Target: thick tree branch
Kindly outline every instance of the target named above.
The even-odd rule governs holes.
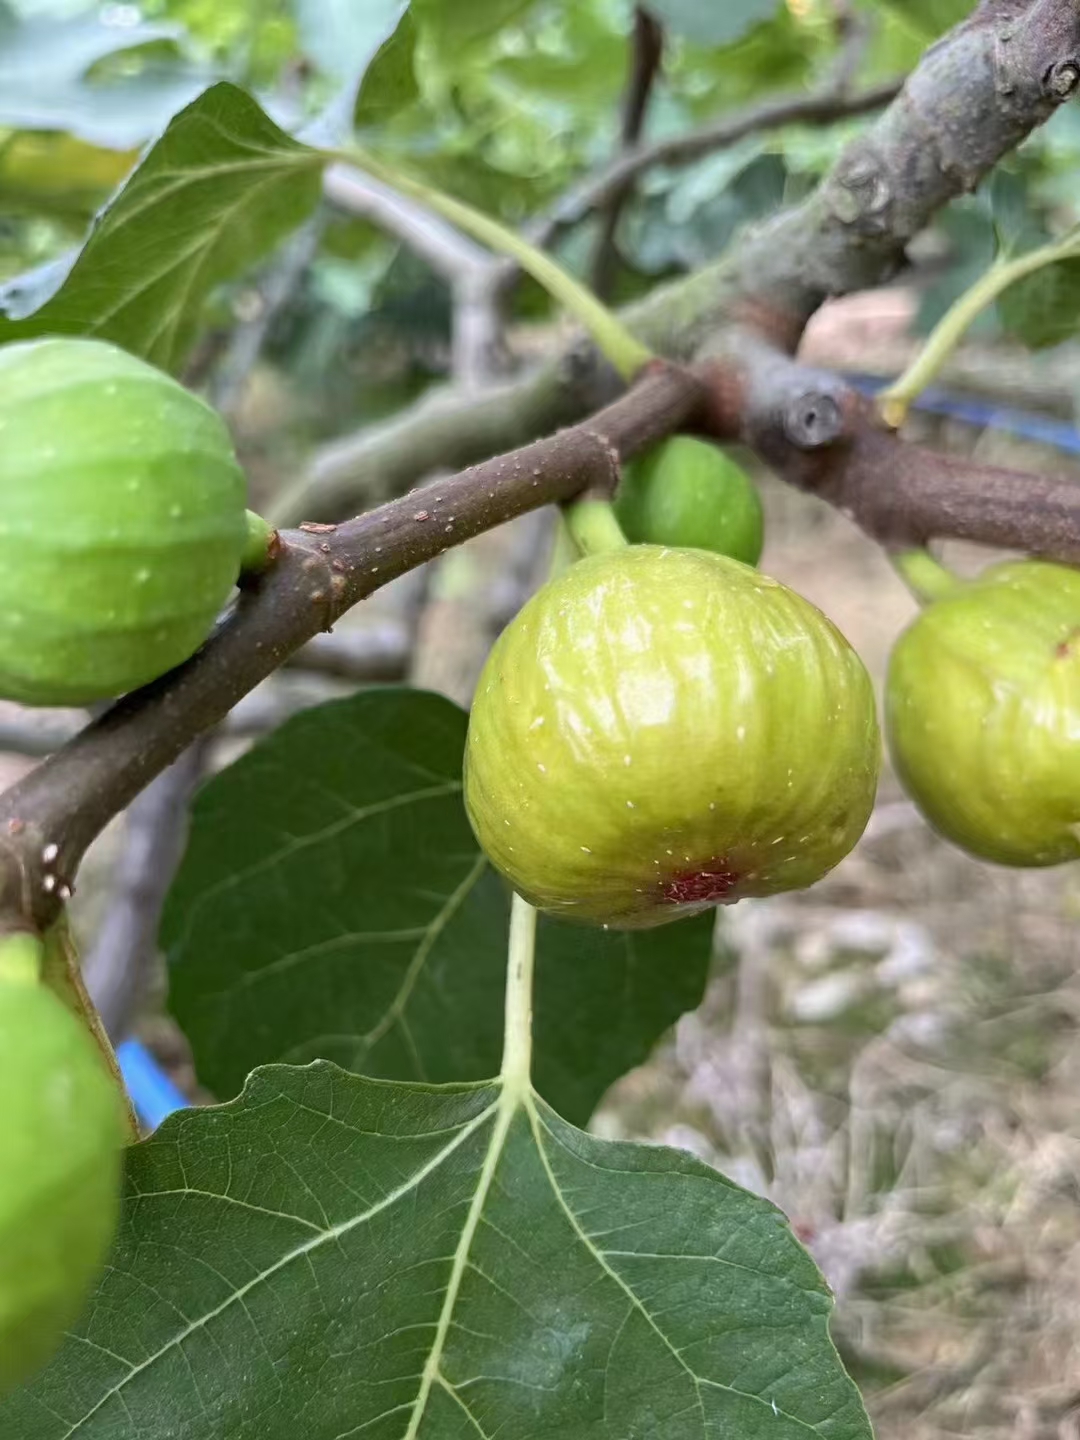
[[[618,480],[618,463],[674,429],[691,424],[704,410],[707,394],[701,383],[684,372],[657,366],[626,396],[584,424],[444,480],[337,527],[313,526],[286,536],[280,558],[253,588],[242,593],[236,606],[193,660],[122,700],[0,798],[0,912],[45,924],[55,913],[58,893],[71,880],[86,849],[103,827],[198,736],[220,722],[232,707],[299,647],[375,589],[456,544],[514,516],[590,489],[611,492]]]
[[[1020,8],[988,5],[931,49],[885,113],[848,146],[828,178],[807,201],[744,237],[731,253],[694,274],[663,286],[622,314],[631,329],[657,353],[685,362],[703,353],[733,355],[744,336],[736,321],[750,322],[784,348],[793,351],[810,316],[824,299],[880,285],[901,268],[907,243],[950,199],[974,187],[998,162],[1071,95],[1080,75],[1080,7],[1072,0],[1029,0]],[[453,465],[466,464],[577,418],[615,392],[614,377],[598,356],[580,343],[540,372],[500,389],[495,404],[482,395],[433,411],[407,411],[377,437],[350,438],[317,458],[302,490],[307,514],[344,514],[355,499],[359,478],[376,477],[376,494],[414,482],[430,469],[432,451],[444,447]],[[616,168],[570,194],[532,237],[543,241],[605,197],[607,186],[624,178]],[[732,127],[750,123],[754,113],[733,118]],[[698,144],[692,137],[673,137],[672,145]],[[660,158],[652,146],[647,164]],[[774,102],[773,120],[785,102]]]
[[[201,734],[220,722],[235,704],[305,642],[378,587],[459,542],[512,517],[591,489],[609,491],[617,481],[619,463],[675,429],[748,440],[787,480],[822,495],[885,545],[907,545],[937,536],[958,536],[990,544],[1019,542],[1054,559],[1080,559],[1080,484],[999,470],[919,451],[883,429],[867,401],[831,375],[816,373],[764,348],[745,375],[717,366],[695,372],[654,365],[629,394],[579,426],[442,480],[337,527],[312,525],[286,536],[281,557],[190,662],[119,703],[0,798],[0,909],[12,920],[47,922],[87,847],[108,821]]]
[[[752,135],[794,124],[825,125],[875,112],[892,101],[899,92],[902,82],[899,78],[850,95],[834,87],[816,94],[801,93],[775,98],[714,120],[696,129],[628,148],[607,166],[585,178],[561,197],[548,213],[526,228],[530,239],[545,247],[561,232],[628,191],[645,170],[662,165],[672,166],[687,165],[719,150],[730,148]]]
[[[906,544],[937,535],[1022,546],[1060,559],[1080,559],[1080,486],[927,456],[880,429],[868,404],[839,380],[795,365],[777,347],[793,347],[809,314],[824,297],[877,283],[900,264],[907,240],[951,197],[972,186],[1076,87],[1080,71],[1080,9],[1075,0],[1033,0],[1021,11],[990,4],[931,51],[887,113],[848,149],[817,195],[747,239],[725,262],[651,296],[627,316],[648,345],[677,359],[720,356],[694,372],[653,365],[629,394],[578,426],[441,481],[335,528],[312,526],[286,537],[281,557],[189,663],[122,701],[0,799],[0,908],[10,920],[46,922],[55,914],[58,894],[101,828],[190,744],[299,647],[375,588],[456,543],[517,514],[614,483],[619,462],[675,429],[700,429],[720,439],[744,438],[786,478],[824,496],[885,544]],[[614,381],[591,353],[580,347],[521,386],[528,399],[511,423],[521,436],[559,416],[581,415]],[[417,470],[383,453],[397,486],[447,460],[447,448],[475,454],[457,422],[413,444]],[[490,412],[484,441],[498,448],[509,422]],[[414,423],[397,421],[398,438]]]

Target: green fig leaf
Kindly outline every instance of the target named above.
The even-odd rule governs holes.
[[[665,1440],[807,1440],[871,1440],[867,1416],[829,1338],[830,1292],[780,1212],[688,1155],[665,1148],[601,1141],[575,1129],[530,1095],[510,1095],[494,1084],[437,1088],[360,1079],[320,1062],[303,1069],[267,1068],[252,1076],[241,1098],[225,1107],[183,1112],[130,1152],[123,1223],[109,1271],[58,1359],[36,1382],[0,1405],[0,1434],[26,1440],[159,1440],[294,1440],[300,1435],[388,1440],[459,1440],[500,1435],[599,1440],[662,1435]]]
[[[464,813],[461,770],[467,718],[457,706],[434,694],[393,688],[369,690],[297,715],[205,786],[196,800],[188,851],[167,903],[161,941],[171,963],[170,1005],[194,1048],[200,1079],[221,1098],[236,1093],[253,1066],[278,1060],[294,1063],[323,1058],[371,1075],[436,1082],[483,1078],[497,1070],[501,1053],[508,891],[484,860]],[[708,915],[649,934],[632,936],[545,920],[540,925],[536,1007],[536,1076],[541,1094],[576,1121],[585,1121],[610,1083],[645,1058],[665,1029],[700,1001],[710,961],[713,916]]]
[[[321,192],[322,155],[287,136],[243,90],[225,82],[212,86],[175,117],[95,223],[73,264],[49,272],[59,285],[46,299],[40,286],[16,288],[7,301],[8,318],[0,318],[0,343],[50,334],[76,334],[107,339],[173,373],[182,366],[195,335],[202,305],[215,286],[238,275],[271,250],[315,209]],[[28,295],[35,308],[29,312],[18,297]]]

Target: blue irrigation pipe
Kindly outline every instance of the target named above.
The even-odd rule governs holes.
[[[186,1107],[190,1102],[165,1073],[149,1050],[138,1040],[129,1037],[117,1047],[117,1058],[127,1089],[140,1121],[147,1130],[154,1130],[171,1114]]]
[[[962,396],[946,390],[930,387],[921,394],[915,404],[914,409],[951,418],[973,426],[992,429],[1044,444],[1070,455],[1080,455],[1080,431],[1070,423],[1034,413]],[[852,374],[845,377],[855,388],[872,395],[885,388],[888,382],[872,376]]]
[[[1047,445],[1067,454],[1080,456],[1080,431],[1070,423],[1033,413],[970,398],[932,387],[925,390],[914,405],[917,410],[949,417],[977,427],[988,428]],[[119,1046],[117,1056],[133,1103],[141,1121],[147,1129],[153,1130],[168,1116],[189,1103],[160,1067],[151,1053],[138,1040],[128,1039]],[[873,396],[889,382],[868,375],[850,374],[845,377],[855,388]]]

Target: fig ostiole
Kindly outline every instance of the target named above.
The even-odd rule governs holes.
[[[465,795],[472,826],[491,861],[525,898],[544,911],[621,929],[653,926],[717,904],[806,887],[836,865],[858,841],[873,807],[881,750],[871,682],[858,656],[828,619],[802,597],[744,564],[711,552],[638,544],[583,559],[537,593],[496,641],[477,686],[466,744]]]
[[[121,1161],[125,1137],[124,1111],[118,1089],[87,1029],[21,961],[0,964],[0,1396],[34,1375],[57,1349],[65,1330],[78,1318],[114,1238],[118,1217]]]
[[[900,637],[891,654],[886,686],[886,734],[891,760],[902,784],[934,829],[973,856],[1004,865],[1023,867],[1048,866],[1080,858],[1080,571],[1037,560],[998,564],[927,606]]]
[[[59,337],[0,346],[0,611],[0,696],[34,705],[83,705],[134,690],[190,657],[205,640],[238,578],[248,538],[245,483],[225,424],[213,409],[166,374],[110,344],[94,340]]]
[[[728,455],[715,445],[681,434],[665,440],[625,467],[615,502],[616,515],[630,542],[705,549],[754,565],[760,560],[764,539],[764,519],[760,496],[750,476]]]

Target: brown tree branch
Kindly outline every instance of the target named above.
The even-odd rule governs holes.
[[[638,5],[634,12],[630,73],[624,100],[620,127],[619,148],[623,154],[636,148],[640,139],[654,83],[660,72],[663,55],[663,31],[657,21]],[[590,287],[598,297],[605,300],[610,296],[618,263],[615,236],[624,205],[633,190],[633,177],[629,177],[599,205],[599,227],[589,268]]]
[[[1010,151],[1072,94],[1080,74],[1080,8],[1071,0],[1029,0],[1007,18],[990,5],[941,40],[924,58],[885,113],[850,144],[814,196],[743,238],[730,254],[688,277],[672,282],[622,313],[627,324],[654,351],[684,363],[703,353],[734,354],[744,336],[737,319],[762,327],[783,347],[794,351],[807,320],[824,299],[878,286],[898,272],[909,240],[952,198],[972,188]],[[317,458],[301,489],[307,514],[340,515],[354,503],[359,479],[377,478],[376,495],[405,487],[430,471],[432,450],[444,449],[453,465],[467,464],[580,417],[615,392],[614,377],[595,353],[579,343],[540,371],[501,388],[493,403],[485,394],[405,412],[377,436],[350,437]],[[599,201],[623,174],[619,168],[588,180],[530,233],[542,243]],[[731,140],[745,123],[769,123],[769,107],[715,127]],[[805,95],[792,102],[772,102],[771,120],[798,118],[787,105],[820,103]],[[672,138],[674,146],[704,144],[704,134]],[[647,164],[663,157],[650,146]],[[629,155],[618,166],[636,163]]]
[[[526,228],[530,240],[547,247],[558,234],[627,191],[647,168],[685,165],[721,149],[730,148],[749,136],[791,124],[825,125],[870,114],[888,104],[899,92],[903,81],[900,77],[850,95],[834,87],[816,94],[802,93],[771,99],[686,132],[631,147],[604,168],[588,176],[562,196],[547,214]]]
[[[514,516],[592,489],[610,490],[617,481],[619,463],[676,429],[748,440],[789,481],[819,493],[888,546],[910,545],[937,536],[959,536],[989,544],[1022,544],[1055,559],[1080,559],[1080,484],[1000,470],[920,451],[884,430],[866,400],[835,379],[763,351],[747,377],[725,367],[689,371],[653,365],[629,394],[576,427],[445,479],[339,526],[311,526],[285,536],[282,556],[188,663],[124,699],[0,798],[0,910],[10,920],[48,922],[87,847],[105,825],[197,737],[221,721],[231,708],[301,645],[378,587],[457,543]]]
[[[1080,9],[1073,0],[1033,0],[1023,13],[999,24],[991,6],[983,23],[963,25],[931,51],[889,111],[848,149],[817,195],[743,243],[729,259],[635,306],[630,320],[652,346],[678,357],[711,352],[724,358],[695,373],[654,364],[627,396],[575,427],[458,474],[335,528],[311,527],[286,537],[281,557],[187,664],[120,702],[0,799],[0,909],[10,920],[47,922],[86,848],[113,815],[301,645],[375,588],[456,543],[517,514],[614,482],[619,463],[675,429],[701,429],[721,439],[744,438],[787,479],[821,493],[886,545],[939,535],[1025,546],[1064,560],[1080,557],[1080,486],[928,457],[880,430],[867,403],[836,379],[796,365],[761,337],[793,347],[807,316],[824,296],[876,283],[898,265],[907,239],[950,197],[971,186],[1075,88],[1080,77]],[[529,381],[534,418],[563,409],[580,414],[610,379],[586,350],[575,350],[572,366],[565,360]]]
[[[0,912],[45,924],[56,913],[58,892],[70,882],[86,849],[103,827],[198,736],[220,722],[238,700],[276,669],[290,654],[375,589],[456,544],[511,517],[590,489],[612,491],[618,479],[618,464],[671,430],[690,424],[706,403],[706,391],[693,375],[657,366],[626,396],[588,422],[449,478],[334,528],[317,526],[286,535],[280,557],[257,584],[242,593],[236,606],[194,658],[151,685],[126,697],[0,798]]]

